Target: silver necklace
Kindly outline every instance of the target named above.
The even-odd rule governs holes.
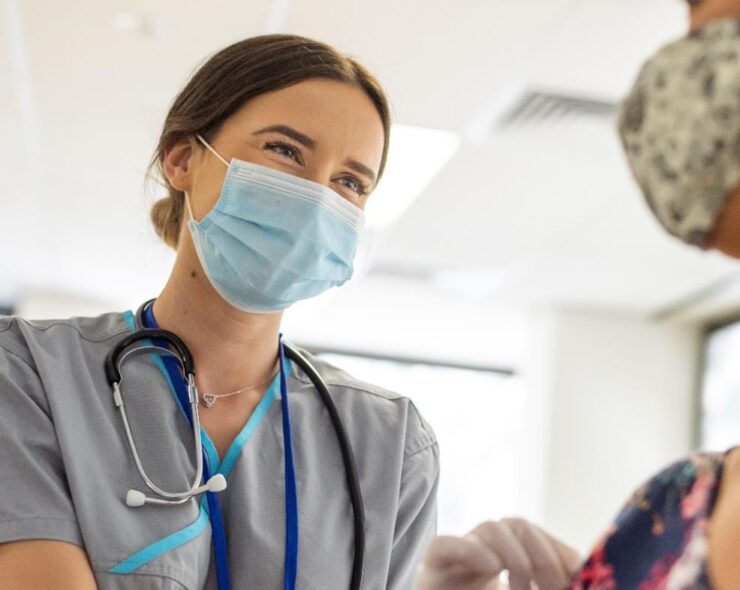
[[[208,393],[203,393],[202,398],[206,408],[212,407],[219,399],[251,391],[263,386],[272,381],[279,371],[279,368],[273,372],[269,378],[256,384],[234,391],[222,394]]]

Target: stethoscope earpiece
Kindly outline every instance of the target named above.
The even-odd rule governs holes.
[[[129,489],[126,496],[126,505],[130,507],[140,507],[147,503],[162,505],[178,505],[183,503],[193,497],[206,492],[213,492],[215,493],[223,491],[227,488],[227,481],[223,474],[218,473],[214,475],[203,485],[184,493],[183,497],[177,500],[168,500],[149,497],[139,490]]]
[[[130,507],[138,507],[143,506],[146,502],[146,498],[145,494],[140,491],[132,489],[129,489],[126,496],[126,505]]]
[[[183,341],[175,334],[166,330],[142,328],[125,337],[110,350],[105,361],[105,372],[113,393],[113,401],[121,416],[129,445],[137,470],[149,489],[156,494],[158,498],[148,497],[140,491],[131,489],[126,494],[126,504],[130,507],[140,507],[147,503],[168,506],[179,505],[192,498],[208,491],[221,491],[226,488],[226,481],[222,474],[211,477],[205,485],[200,485],[203,477],[203,460],[201,430],[198,408],[199,397],[195,383],[194,363],[192,355]],[[181,492],[168,492],[157,486],[147,474],[142,463],[129,421],[124,398],[120,385],[122,380],[121,369],[124,360],[131,354],[153,348],[163,350],[177,358],[180,362],[187,377],[188,399],[190,406],[196,463],[196,472],[189,489]],[[162,346],[153,346],[149,344],[127,351],[134,344],[151,340],[161,342],[172,347],[174,352]],[[150,301],[142,306],[138,313],[139,325],[145,326],[142,320],[143,311]]]

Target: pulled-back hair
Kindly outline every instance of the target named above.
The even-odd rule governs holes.
[[[183,139],[199,134],[210,142],[227,119],[253,98],[313,78],[327,78],[356,86],[365,91],[377,109],[385,130],[385,141],[379,173],[380,178],[386,163],[390,130],[390,111],[388,101],[377,79],[362,65],[328,45],[303,37],[291,35],[265,35],[247,39],[229,46],[215,54],[198,69],[174,101],[166,117],[158,144],[150,165],[162,178],[168,188],[168,196],[156,202],[151,209],[151,219],[159,236],[172,248],[177,247],[184,209],[184,193],[171,187],[163,172],[163,162],[166,151]]]

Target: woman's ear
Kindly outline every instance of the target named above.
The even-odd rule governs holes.
[[[191,170],[191,160],[194,152],[192,146],[192,140],[190,138],[181,140],[165,151],[163,162],[163,170],[165,176],[173,188],[180,191],[190,191],[192,183]]]
[[[710,234],[707,245],[707,249],[715,249],[729,256],[740,259],[740,185],[737,186],[727,198],[726,202],[721,211]]]

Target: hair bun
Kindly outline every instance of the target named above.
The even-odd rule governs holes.
[[[170,195],[156,201],[152,207],[150,213],[150,217],[156,232],[170,248],[176,249],[178,244],[183,210],[184,198],[184,193],[172,189]]]

